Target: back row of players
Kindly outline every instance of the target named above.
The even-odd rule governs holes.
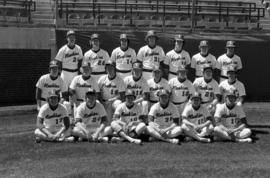
[[[46,130],[46,118],[50,119],[52,125],[61,125],[60,113],[53,113],[50,102],[46,103],[55,95],[48,95],[52,88],[61,92],[66,101],[68,92],[71,96],[70,103],[64,101],[65,107],[70,115],[74,114],[75,120],[71,121],[76,124],[72,132],[76,136],[83,138],[100,139],[114,131],[124,138],[137,144],[142,141],[129,136],[131,131],[139,135],[143,133],[158,139],[174,143],[179,142],[175,138],[183,132],[190,137],[203,142],[210,142],[209,138],[203,138],[212,134],[215,126],[216,132],[221,138],[238,141],[252,141],[249,137],[251,133],[249,129],[245,128],[245,116],[242,105],[245,94],[244,85],[236,79],[237,71],[242,67],[240,58],[233,54],[231,58],[226,54],[227,58],[232,62],[226,61],[221,69],[227,71],[220,76],[228,78],[218,84],[213,77],[214,69],[218,67],[213,56],[208,53],[208,41],[201,41],[200,46],[201,52],[194,57],[199,60],[191,63],[191,67],[196,67],[196,78],[193,84],[187,78],[187,70],[189,70],[190,59],[188,53],[183,50],[184,39],[181,35],[175,36],[175,49],[166,54],[177,57],[166,58],[161,47],[155,45],[158,38],[153,31],[149,31],[146,36],[147,46],[141,48],[136,59],[134,50],[128,47],[129,40],[125,34],[120,35],[121,46],[113,51],[111,59],[101,54],[108,54],[103,50],[99,48],[99,36],[95,34],[91,36],[92,49],[85,54],[81,68],[82,75],[75,76],[75,72],[67,68],[72,63],[79,63],[76,52],[61,55],[66,47],[72,50],[68,45],[72,40],[74,44],[73,49],[78,47],[75,43],[75,36],[73,30],[67,33],[68,44],[60,49],[56,59],[62,56],[61,62],[62,70],[61,79],[59,76],[59,65],[56,60],[50,62],[50,73],[41,77],[37,84],[37,99],[38,107],[44,105],[40,110],[38,122],[39,127],[36,131],[37,137],[47,139],[48,132],[42,132],[42,128]],[[104,128],[99,127],[105,116],[112,127]],[[166,66],[169,66],[169,81],[161,77],[166,71]],[[232,53],[235,46],[234,42],[230,41],[226,45]],[[92,109],[97,106],[105,108],[106,112],[101,112],[102,109]],[[214,122],[213,116],[221,122]],[[58,137],[63,133],[55,132]],[[73,61],[66,59],[72,57]],[[69,84],[68,79],[73,78]],[[51,114],[44,115],[47,111]],[[225,101],[225,104],[217,104]],[[127,46],[125,51],[122,47]],[[154,44],[153,49],[150,44]],[[202,54],[206,51],[206,56]]]

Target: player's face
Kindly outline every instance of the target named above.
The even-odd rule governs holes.
[[[87,94],[86,97],[86,102],[87,106],[91,108],[92,107],[95,105],[96,99],[96,95],[94,94]]]
[[[201,99],[197,97],[196,97],[192,99],[192,103],[193,107],[197,108],[198,107],[199,107],[201,103]]]
[[[207,80],[211,80],[212,78],[213,73],[211,69],[206,69],[203,73],[204,78]]]
[[[75,45],[76,38],[75,35],[69,35],[67,38],[68,44],[71,45]]]
[[[182,71],[178,71],[178,78],[183,80],[186,79],[187,75],[185,70],[180,70]]]
[[[236,80],[236,76],[235,72],[231,72],[231,71],[227,73],[229,82],[234,82]]]
[[[148,37],[148,44],[150,47],[154,47],[156,44],[156,37],[155,36],[152,36]]]
[[[232,95],[228,95],[230,96],[226,96],[226,105],[230,107],[234,106],[236,101],[236,97]]]
[[[153,71],[153,76],[155,79],[156,80],[160,80],[162,76],[162,71],[160,70],[155,70],[157,71]]]
[[[163,105],[167,105],[169,101],[169,95],[166,95],[164,94],[160,96],[160,104]]]
[[[58,102],[58,97],[57,96],[53,96],[49,98],[48,101],[50,106],[55,107],[57,106],[59,101]]]
[[[120,43],[121,48],[126,49],[128,46],[128,40],[126,39],[122,39],[121,38]]]
[[[85,76],[89,76],[91,73],[91,67],[89,66],[83,66],[82,69],[82,74]]]
[[[116,73],[116,71],[115,67],[111,65],[107,65],[106,67],[106,71],[109,76],[111,77],[115,77]]]
[[[234,49],[235,51],[234,47],[227,47],[227,55],[229,55],[229,56],[234,54]]]
[[[53,77],[57,77],[58,75],[58,71],[59,73],[58,67],[51,67],[50,70],[50,75]]]
[[[132,70],[132,74],[134,78],[139,79],[142,75],[142,69],[140,68],[135,68]]]
[[[183,45],[183,41],[179,40],[176,40],[175,43],[175,49],[179,51],[182,50]]]
[[[202,55],[206,55],[208,53],[209,49],[209,47],[207,46],[201,46],[200,48],[200,52]]]
[[[94,39],[90,41],[92,42],[91,43],[92,47],[97,48],[99,48],[100,43],[99,39]]]
[[[136,98],[132,95],[128,95],[127,97],[126,95],[126,102],[128,106],[132,105],[135,99]]]

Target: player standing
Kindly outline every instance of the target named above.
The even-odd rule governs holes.
[[[137,59],[143,63],[143,76],[145,79],[147,81],[152,78],[152,70],[153,66],[158,67],[162,64],[165,58],[165,54],[162,48],[163,47],[158,46],[157,43],[158,37],[155,31],[151,30],[149,31],[148,31],[144,41],[148,44],[140,48],[137,55]]]
[[[155,104],[152,106],[148,115],[148,119],[149,123],[147,127],[147,133],[152,137],[159,140],[175,144],[179,144],[179,140],[175,138],[180,135],[182,132],[182,128],[177,124],[179,123],[180,116],[178,111],[176,107],[173,103],[170,102],[170,99],[169,92],[163,89],[159,91],[159,102]]]
[[[143,134],[146,128],[146,126],[144,122],[144,116],[142,112],[142,108],[136,103],[134,101],[136,97],[133,92],[132,90],[127,90],[125,94],[125,102],[119,105],[118,106],[115,111],[114,116],[114,120],[111,124],[111,126],[116,133],[124,139],[129,141],[129,142],[137,144],[141,144],[141,140],[140,139],[132,138],[137,136],[138,137],[142,134]]]
[[[113,114],[117,106],[124,100],[125,90],[125,86],[124,82],[121,78],[116,75],[116,66],[115,62],[111,61],[108,61],[105,66],[105,68],[107,75],[102,76],[98,81],[98,85],[100,89],[101,95],[101,102],[104,106],[107,112],[108,118],[108,122],[110,123],[113,116]]]
[[[106,127],[107,123],[108,125],[107,114],[102,104],[96,100],[96,93],[94,89],[90,88],[86,91],[85,96],[85,102],[81,103],[77,110],[75,117],[75,126],[73,129],[73,135],[78,137],[82,139],[83,140],[87,139],[89,141],[108,141],[108,137],[105,137],[112,134],[112,128],[109,126]]]
[[[121,78],[123,79],[127,76],[131,75],[132,65],[136,60],[136,54],[135,50],[129,47],[130,41],[127,35],[128,34],[121,34],[120,37],[120,47],[118,47],[112,51],[111,58],[112,61],[116,62],[117,75]]]
[[[59,65],[62,71],[61,73],[61,77],[65,83],[67,88],[69,86],[74,77],[77,76],[80,68],[81,62],[82,64],[83,54],[81,48],[81,47],[76,44],[75,45],[76,39],[75,32],[71,30],[69,31],[68,31],[66,35],[67,41],[68,43],[62,47],[60,49],[57,54],[55,58],[55,60],[59,61]]]
[[[232,66],[236,68],[238,74],[242,67],[242,63],[241,58],[237,55],[235,54],[236,42],[234,41],[227,41],[226,44],[226,53],[220,56],[217,60],[217,67],[220,71],[220,82],[221,82],[229,77],[227,75],[227,70],[229,66]]]
[[[210,45],[209,46],[209,41],[204,40],[200,42],[199,47],[200,52],[192,56],[191,62],[192,74],[196,73],[195,74],[195,77],[198,78],[203,76],[203,66],[206,64],[210,64],[213,68],[214,70],[216,67],[216,57],[209,53]]]
[[[192,138],[192,139],[196,139],[198,141],[208,143],[212,141],[208,138],[203,138],[209,136],[212,134],[214,128],[212,122],[212,117],[208,110],[202,104],[201,106],[201,101],[202,99],[200,93],[196,92],[192,95],[191,100],[191,104],[187,105],[184,109],[183,114],[182,112],[183,125],[182,127],[186,135]]]
[[[169,75],[168,80],[173,79],[171,78],[177,77],[177,74],[178,66],[183,66],[187,69],[190,68],[191,61],[190,56],[190,54],[186,51],[183,48],[185,44],[185,40],[183,35],[175,35],[174,40],[174,49],[173,49],[166,54],[166,58],[164,62],[166,64],[169,66]]]
[[[169,85],[171,89],[171,100],[173,103],[178,109],[180,115],[180,117],[182,113],[184,108],[188,102],[191,95],[193,95],[195,91],[194,87],[190,80],[187,79],[187,69],[183,66],[179,66],[177,70],[177,77],[173,78],[169,81]]]
[[[53,89],[57,90],[60,94],[61,91],[62,95],[63,96],[64,96],[68,89],[64,83],[64,82],[60,76],[59,78],[59,67],[56,60],[52,60],[49,65],[49,74],[44,74],[46,75],[41,76],[36,85],[36,94],[37,108],[38,112],[40,108],[47,102],[46,98],[47,99],[49,91]]]
[[[218,139],[225,140],[229,140],[237,142],[252,142],[252,140],[250,137],[251,133],[250,129],[246,127],[246,116],[244,112],[242,107],[236,105],[236,96],[233,91],[227,93],[225,99],[225,103],[221,104],[218,105],[214,116],[216,121],[216,126],[214,129],[215,134],[217,138]]]
[[[90,62],[92,69],[92,77],[96,80],[94,81],[98,81],[101,76],[106,74],[105,67],[106,62],[110,59],[108,52],[103,49],[100,48],[100,38],[99,34],[92,34],[90,39],[90,43],[91,49],[86,52],[84,56],[84,60]]]

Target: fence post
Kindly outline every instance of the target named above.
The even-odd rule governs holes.
[[[192,7],[191,22],[191,31],[194,31],[195,25],[195,21],[196,7],[196,0],[192,0]]]

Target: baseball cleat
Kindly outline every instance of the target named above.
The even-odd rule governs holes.
[[[168,140],[170,141],[170,143],[174,144],[178,144],[179,143],[179,139],[174,139],[176,138]]]
[[[142,144],[142,141],[139,139],[132,139],[134,140],[130,143],[134,143],[140,145]]]

